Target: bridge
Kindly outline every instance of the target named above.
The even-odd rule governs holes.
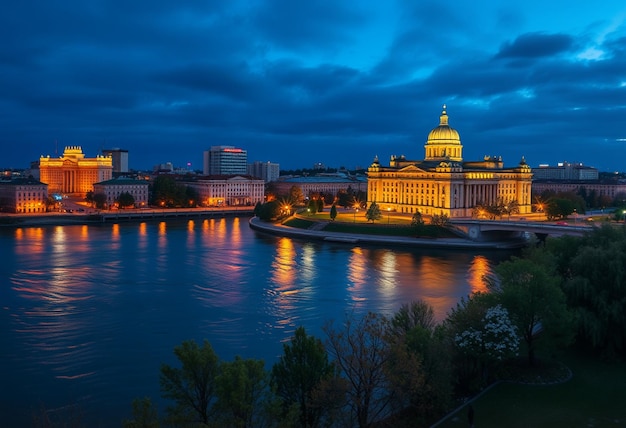
[[[533,232],[542,242],[548,236],[558,237],[567,235],[570,236],[581,236],[593,230],[594,226],[591,224],[579,223],[569,224],[564,222],[560,224],[521,220],[486,220],[464,219],[454,219],[450,221],[451,225],[471,239],[478,241],[487,241],[519,237]]]

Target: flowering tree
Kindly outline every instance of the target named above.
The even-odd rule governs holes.
[[[481,329],[470,328],[456,335],[454,339],[457,346],[464,352],[473,355],[486,362],[495,361],[500,361],[517,355],[519,348],[520,339],[517,333],[517,329],[512,323],[509,317],[507,310],[500,305],[487,309],[483,320],[483,324]]]

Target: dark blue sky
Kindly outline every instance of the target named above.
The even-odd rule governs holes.
[[[248,149],[249,160],[280,162],[282,169],[310,167],[317,161],[332,167],[367,167],[377,154],[386,166],[392,153],[421,160],[428,132],[437,125],[442,103],[447,103],[451,126],[460,132],[466,160],[480,159],[485,155],[502,155],[506,165],[516,164],[524,155],[531,166],[562,161],[582,162],[605,171],[626,171],[626,6],[623,1],[596,2],[528,0],[521,2],[479,0],[471,2],[413,1],[368,1],[110,0],[23,1],[6,3],[0,16],[0,119],[1,167],[23,168],[41,155],[55,155],[55,140],[60,154],[65,145],[80,145],[88,156],[95,156],[103,147],[129,149],[130,168],[145,169],[164,162],[201,169],[202,152],[212,145],[233,145]]]

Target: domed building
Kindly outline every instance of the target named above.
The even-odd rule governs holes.
[[[402,156],[392,156],[388,167],[382,166],[377,157],[368,169],[368,205],[375,201],[383,211],[391,211],[403,213],[420,213],[427,216],[438,215],[446,215],[451,218],[466,217],[472,216],[475,207],[479,205],[486,206],[500,203],[517,205],[519,214],[531,213],[531,189],[532,175],[530,167],[523,158],[515,168],[505,168],[501,157],[486,156],[480,161],[464,161],[462,154],[463,146],[458,132],[449,125],[446,108],[444,104],[439,125],[430,132],[425,147],[425,156],[423,160],[409,160]]]

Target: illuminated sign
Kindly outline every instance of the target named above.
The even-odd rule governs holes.
[[[224,152],[235,153],[242,153],[243,151],[242,149],[238,148],[226,148],[221,150]]]

